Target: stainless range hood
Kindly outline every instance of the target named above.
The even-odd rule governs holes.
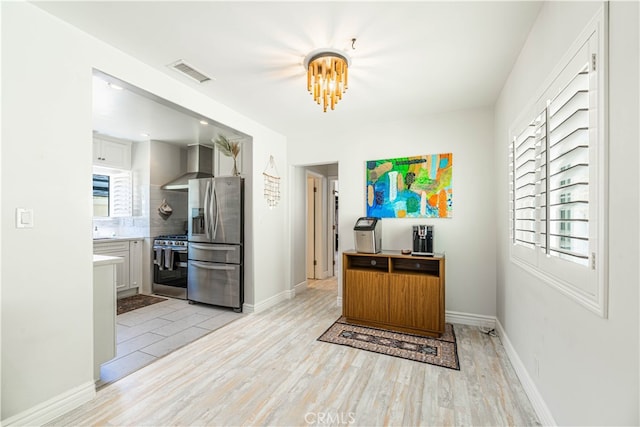
[[[213,149],[203,145],[190,145],[187,154],[187,173],[184,174],[164,185],[161,189],[170,190],[188,190],[188,182],[190,179],[209,178],[213,177]]]

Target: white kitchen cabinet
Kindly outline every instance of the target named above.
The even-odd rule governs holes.
[[[93,165],[127,170],[131,169],[131,143],[127,141],[117,141],[94,136],[93,143]]]
[[[129,288],[140,288],[142,281],[142,256],[143,240],[133,240],[129,242],[129,261],[130,265],[129,269],[130,277]]]
[[[122,258],[118,258],[101,255],[94,255],[93,292],[94,368],[94,381],[100,380],[100,365],[112,359],[116,356],[116,318],[117,314],[115,280],[117,268],[123,264]]]
[[[103,241],[94,242],[94,254],[105,255],[115,257],[120,257],[123,259],[123,263],[116,265],[116,290],[121,291],[126,290],[131,288],[130,259],[130,249],[128,240],[112,240],[108,239]]]

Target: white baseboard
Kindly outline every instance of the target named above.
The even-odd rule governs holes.
[[[63,393],[24,411],[1,421],[1,426],[26,426],[43,425],[93,399],[96,394],[95,385],[93,380]]]
[[[295,290],[287,290],[266,299],[255,304],[243,304],[243,312],[250,313],[257,313],[266,310],[287,299],[290,299],[292,294],[295,295]]]
[[[117,294],[117,298],[119,299],[131,296],[138,294],[138,288],[134,288],[136,289],[129,289],[121,291],[120,290]]]
[[[547,426],[557,426],[552,414],[538,390],[535,384],[513,346],[499,320],[496,320],[496,330],[508,357],[522,385],[524,390],[528,397],[542,425]]]
[[[485,328],[494,329],[496,324],[496,318],[493,316],[482,315],[467,313],[451,311],[446,310],[445,315],[445,321],[449,323],[454,323],[467,325],[481,327]]]
[[[295,295],[301,292],[303,292],[307,290],[307,286],[308,284],[307,280],[304,280],[293,287],[294,292],[293,296],[295,297]]]
[[[243,313],[254,313],[254,305],[245,303],[243,303],[242,310]]]

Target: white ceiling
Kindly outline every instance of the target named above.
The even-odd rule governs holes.
[[[183,108],[103,73],[95,71],[93,81],[93,130],[97,133],[133,141],[158,140],[179,145],[186,145],[196,143],[207,145],[212,145],[212,139],[216,138],[221,134],[230,139],[237,140],[248,140],[244,134],[224,126],[210,119]],[[123,89],[114,89],[113,84]],[[207,123],[200,123],[203,119]]]
[[[63,2],[35,2],[39,7],[198,90],[233,109],[291,138],[328,127],[335,131],[413,116],[493,105],[540,9],[541,2],[506,1],[438,2],[323,2],[165,1],[119,2],[79,1]],[[130,139],[142,139],[139,134],[147,126],[152,139],[179,141],[202,137],[193,119],[184,121],[177,118],[145,121],[144,117],[160,117],[157,103],[143,102],[135,96],[113,97],[115,91],[102,87],[102,99],[95,103],[111,105],[112,119],[104,119],[104,126],[126,129]],[[307,53],[322,46],[344,50],[353,58],[349,73],[349,88],[335,110],[324,113],[306,90],[306,77],[302,62]],[[201,85],[166,66],[181,59],[216,79]],[[145,108],[156,112],[145,116]],[[137,115],[117,113],[138,111]],[[353,50],[351,40],[356,39]]]

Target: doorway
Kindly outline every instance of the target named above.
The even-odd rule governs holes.
[[[307,171],[307,179],[306,194],[307,206],[306,210],[307,214],[306,223],[306,263],[307,279],[323,279],[323,258],[322,253],[323,241],[322,236],[323,226],[323,219],[321,190],[323,185],[323,176]]]
[[[338,162],[326,164],[314,165],[299,165],[291,167],[291,214],[290,219],[291,245],[290,250],[291,256],[290,285],[292,290],[302,292],[312,280],[326,279],[338,273],[337,267],[334,263],[336,250],[335,237],[337,230],[337,217],[333,191],[337,189],[338,175]]]
[[[330,276],[336,276],[337,274],[336,269],[338,264],[339,256],[338,247],[339,249],[338,219],[339,199],[338,176],[333,176],[329,178],[329,210],[328,214],[330,227],[328,229],[329,236],[328,238],[330,243],[328,246],[329,253],[328,254],[328,259],[332,260],[330,267]]]
[[[319,280],[336,275],[338,243],[338,163],[327,164],[301,167],[300,171],[304,174],[305,212],[304,220],[305,264],[305,280]]]

